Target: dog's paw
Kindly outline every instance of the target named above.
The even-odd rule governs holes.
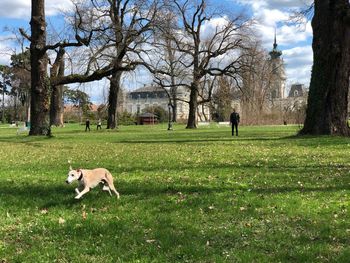
[[[76,198],[77,200],[80,199],[80,196],[75,196],[75,200]]]

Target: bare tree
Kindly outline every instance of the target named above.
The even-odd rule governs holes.
[[[174,10],[179,16],[180,20],[179,24],[183,25],[183,29],[170,37],[174,42],[178,51],[184,54],[186,58],[182,62],[183,66],[187,69],[191,78],[190,83],[182,83],[190,90],[189,111],[189,116],[186,128],[196,128],[196,117],[198,104],[211,99],[210,96],[204,100],[199,99],[201,85],[207,85],[205,79],[207,76],[216,77],[214,76],[228,75],[237,78],[239,72],[241,68],[240,60],[241,58],[237,51],[243,47],[245,38],[244,29],[250,24],[241,16],[231,17],[208,12],[206,0],[194,1],[183,1],[173,0]],[[204,28],[210,21],[216,19],[220,20],[214,28],[212,32],[204,32]]]
[[[152,44],[152,52],[149,52],[147,57],[141,57],[140,59],[144,61],[144,65],[153,75],[155,84],[164,89],[168,97],[169,101],[168,105],[171,107],[172,111],[171,122],[177,122],[177,109],[178,101],[181,100],[184,102],[189,103],[186,99],[185,101],[183,96],[178,96],[179,89],[185,87],[184,83],[188,83],[187,70],[182,63],[185,59],[185,54],[178,51],[176,44],[172,36],[179,30],[176,14],[170,8],[165,8],[158,14],[157,25],[155,28],[154,37]]]
[[[265,112],[267,108],[272,106],[271,103],[272,96],[271,95],[271,85],[274,81],[273,67],[268,56],[267,52],[263,49],[258,41],[252,41],[242,52],[242,61],[243,67],[241,71],[241,83],[239,87],[240,88],[243,113],[247,122],[257,123],[261,115]]]
[[[92,11],[84,15],[95,24],[99,26],[101,29],[96,36],[95,47],[91,52],[91,60],[97,64],[105,63],[106,61],[112,65],[113,73],[109,76],[110,86],[108,100],[108,112],[107,129],[113,129],[117,127],[117,120],[116,116],[117,110],[118,95],[121,85],[122,72],[135,70],[136,66],[140,65],[139,57],[143,54],[147,52],[147,41],[151,36],[159,6],[159,1],[155,0],[146,0],[142,1],[136,0],[109,0],[105,1],[99,0],[92,0],[85,6],[81,7]]]
[[[76,23],[76,32],[74,41],[64,40],[51,44],[47,44],[47,36],[45,12],[45,0],[32,0],[32,9],[30,25],[31,25],[31,33],[30,37],[22,28],[20,31],[25,38],[30,41],[31,63],[31,122],[30,135],[50,135],[51,131],[48,119],[49,105],[49,89],[50,85],[54,86],[77,82],[87,82],[100,79],[113,73],[113,67],[108,65],[91,73],[89,67],[85,74],[72,74],[63,77],[58,74],[52,74],[50,79],[47,74],[47,68],[49,61],[48,50],[58,50],[58,56],[55,61],[56,65],[60,65],[65,53],[65,48],[72,47],[77,47],[89,44],[94,30],[90,30],[87,36],[80,36],[79,33],[82,23],[81,15],[78,12]]]

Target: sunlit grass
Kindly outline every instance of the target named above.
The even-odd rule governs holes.
[[[0,125],[0,261],[9,262],[277,262],[347,262],[350,255],[349,174],[350,139],[337,137],[295,137],[298,127],[292,126],[241,127],[240,137],[231,137],[229,128],[214,125],[193,130],[187,130],[179,124],[170,132],[165,125],[120,127],[118,131],[98,131],[84,132],[84,126],[72,125],[65,128],[54,130],[54,138],[29,137],[24,134],[16,135],[16,129]],[[120,201],[95,188],[78,201],[74,200],[74,186],[64,184],[69,165],[69,159],[74,167],[89,168],[104,167],[112,171],[117,189],[121,195]]]

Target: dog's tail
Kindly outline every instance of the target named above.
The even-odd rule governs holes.
[[[117,191],[114,186],[112,174],[111,174],[107,169],[105,174],[106,180],[110,189],[116,194],[118,199],[120,198],[120,194]]]

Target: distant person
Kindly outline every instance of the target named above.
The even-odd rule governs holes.
[[[88,129],[90,132],[90,120],[88,119],[86,119],[86,123],[84,124],[86,124],[85,133]]]
[[[233,109],[233,111],[230,116],[230,122],[232,129],[232,136],[234,136],[234,130],[236,130],[236,136],[238,136],[238,126],[240,121],[240,117],[238,113],[237,113],[235,109]]]
[[[101,119],[98,119],[97,126],[97,130],[100,129],[101,131],[102,127],[102,123]]]

